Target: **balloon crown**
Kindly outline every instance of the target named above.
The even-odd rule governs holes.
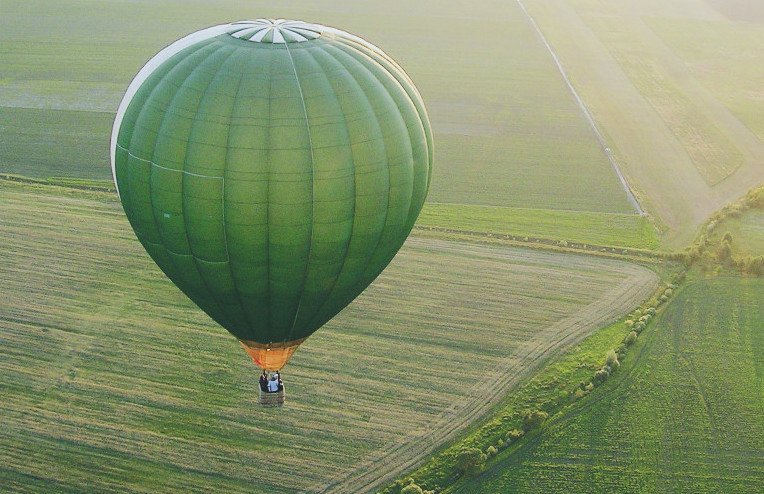
[[[297,43],[315,39],[321,36],[325,29],[322,25],[296,20],[261,18],[262,19],[239,21],[231,24],[232,30],[228,32],[232,37],[259,43],[272,43],[276,44],[291,43]]]

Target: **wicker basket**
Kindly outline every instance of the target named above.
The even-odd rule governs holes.
[[[259,394],[259,404],[263,406],[271,407],[278,406],[282,406],[285,401],[285,390],[283,385],[280,391],[274,392],[265,392],[260,389]]]

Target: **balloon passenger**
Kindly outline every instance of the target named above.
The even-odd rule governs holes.
[[[263,392],[267,392],[268,390],[268,377],[267,373],[264,369],[261,375],[260,374],[259,382],[260,388]]]
[[[279,390],[279,382],[275,374],[270,377],[270,381],[268,381],[268,392],[278,392]]]

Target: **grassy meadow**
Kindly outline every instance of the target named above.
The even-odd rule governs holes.
[[[716,260],[729,267],[729,262],[758,256],[764,258],[764,184],[762,186],[749,192],[746,196],[739,201],[731,205],[712,219],[704,230],[707,242],[705,250],[710,251]],[[727,255],[722,255],[720,260],[720,253]]]
[[[626,213],[632,212],[621,186],[543,45],[516,4],[494,0],[473,5],[451,2],[375,2],[367,0],[347,4],[335,1],[322,4],[299,2],[184,2],[170,0],[159,3],[119,1],[61,0],[53,10],[48,2],[35,0],[28,2],[4,2],[0,19],[0,126],[0,171],[45,178],[50,175],[107,178],[109,174],[107,145],[113,114],[128,83],[147,59],[178,37],[206,26],[239,19],[274,16],[313,20],[359,33],[378,44],[401,63],[415,80],[427,103],[435,134],[437,166],[429,199],[433,201],[515,207]],[[469,22],[479,23],[480,29],[464,30]]]
[[[413,237],[386,271],[360,298],[301,347],[286,370],[289,406],[278,410],[261,409],[256,402],[257,370],[231,337],[199,311],[159,272],[137,242],[112,194],[0,182],[0,223],[0,333],[0,416],[0,484],[19,492],[179,492],[359,492],[402,471],[489,410],[531,372],[595,330],[629,311],[650,293],[658,280],[653,271],[620,261]],[[411,375],[417,386],[400,385]]]
[[[659,240],[654,226],[648,217],[629,214],[514,208],[460,204],[426,203],[417,222],[417,226],[423,228],[445,228],[464,231],[497,234],[507,234],[524,237],[546,239],[597,245],[653,250],[659,247]]]
[[[104,164],[104,155],[108,162],[108,143],[102,138],[104,130],[111,126],[114,116],[108,113],[73,110],[53,110],[6,107],[0,106],[0,172],[21,175],[31,175],[44,178],[57,176],[80,177],[101,176],[93,174],[94,164]],[[110,172],[107,164],[104,170]]]
[[[498,465],[455,491],[466,493],[501,492],[590,493],[633,492],[710,493],[760,493],[764,471],[764,420],[764,382],[762,378],[764,358],[764,306],[764,280],[733,277],[694,280],[681,291],[650,331],[640,336],[637,346],[627,357],[616,377],[599,389],[575,411],[553,422],[542,433],[502,460]]]
[[[710,238],[712,244],[718,244],[726,233],[730,233],[732,237],[731,247],[733,255],[764,255],[764,210],[750,210],[739,216],[727,219],[716,228]]]
[[[753,3],[734,0],[679,0],[668,2],[573,0],[523,0],[552,44],[566,69],[605,134],[631,185],[641,202],[662,227],[662,243],[665,248],[681,247],[691,242],[697,230],[710,214],[744,194],[746,190],[764,180],[764,144],[760,131],[764,122],[764,103],[760,90],[763,79],[760,45],[764,35],[764,24],[755,15],[745,24],[725,13],[757,10]]]

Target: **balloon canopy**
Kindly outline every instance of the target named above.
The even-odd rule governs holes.
[[[432,134],[422,99],[409,77],[389,56],[363,39],[330,27],[297,21],[257,19],[212,27],[192,34],[168,46],[148,62],[131,83],[116,115],[111,142],[112,171],[123,207],[137,238],[161,269],[198,306],[239,340],[258,366],[269,370],[281,368],[301,342],[333,317],[363,291],[390,262],[410,232],[424,202],[430,182],[432,162]]]

